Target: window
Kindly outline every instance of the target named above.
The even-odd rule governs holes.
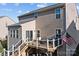
[[[34,13],[34,17],[37,18],[38,17],[38,13]]]
[[[56,29],[56,38],[61,38],[61,29]]]
[[[62,39],[59,40],[59,45],[63,44],[62,43]]]
[[[60,19],[60,13],[61,15],[60,10],[60,8],[58,8],[55,10],[56,18],[56,19]]]
[[[29,38],[29,31],[26,31],[26,38]]]
[[[15,38],[15,30],[13,30],[13,38]]]
[[[16,30],[16,38],[18,38],[18,30]]]
[[[33,36],[33,31],[29,31],[30,35],[29,34],[30,40],[32,40]]]
[[[37,30],[37,37],[40,37],[40,32],[41,31]]]
[[[58,46],[58,40],[55,40],[55,47]]]
[[[61,33],[61,29],[56,29],[56,36],[54,44],[55,44],[55,47],[60,46],[62,44]]]
[[[12,37],[12,31],[11,29],[10,37]]]
[[[28,38],[30,40],[34,39],[33,38],[33,31],[26,31],[26,38]]]

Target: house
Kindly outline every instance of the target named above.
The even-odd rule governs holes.
[[[0,16],[0,40],[6,40],[8,35],[8,27],[6,26],[8,26],[15,23],[12,19],[6,16]]]
[[[28,46],[26,45],[24,45],[28,47],[26,49],[24,48],[21,53],[20,55],[30,55],[34,53],[33,50],[35,51],[35,50],[37,51],[41,49],[42,52],[45,52],[40,54],[43,55],[45,54],[43,53],[47,53],[49,55],[60,55],[58,56],[64,55],[62,56],[67,55],[72,55],[74,53],[75,49],[79,42],[78,37],[79,39],[79,33],[78,29],[79,31],[78,22],[78,16],[77,12],[76,5],[75,3],[59,3],[57,4],[56,4],[46,7],[35,10],[28,13],[26,13],[22,15],[18,16],[19,21],[20,22],[9,26],[8,25],[9,35],[9,41],[8,50],[11,50],[12,52],[11,48],[12,50],[12,46],[14,46],[18,45],[18,43],[19,41],[20,43],[22,39],[23,42],[27,42],[27,41],[31,43],[33,43],[36,39],[37,40],[36,42],[42,41],[47,40],[44,42],[48,42],[48,40],[51,41],[51,39],[56,40],[57,36],[55,35],[57,34],[62,36],[66,33],[68,33],[76,42],[77,43],[71,46],[73,47],[69,46],[67,45],[69,44],[63,44],[59,41],[56,42],[54,41],[53,40],[52,46],[54,46],[57,48],[52,47],[52,49],[48,48],[44,48],[45,46],[43,46],[44,44],[42,45],[43,47],[42,46],[42,50],[39,46],[40,46],[39,44],[37,45],[37,43],[35,43],[39,48],[38,49],[36,48],[30,47],[30,49],[28,44]],[[50,47],[49,45],[51,44],[49,43],[46,45]],[[26,53],[28,50],[29,49],[29,51],[30,52]],[[22,45],[22,43],[20,44],[19,42],[19,44],[22,47],[21,45]],[[56,44],[59,44],[58,47]],[[59,38],[61,37],[59,36],[57,37]],[[49,50],[53,50],[52,52]],[[32,46],[34,44],[30,45]],[[60,44],[59,43],[58,42],[60,42]],[[54,51],[56,52],[53,52]]]

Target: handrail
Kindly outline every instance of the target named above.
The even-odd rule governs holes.
[[[21,40],[19,41],[17,41],[19,42],[14,45],[14,49],[16,49],[21,45],[23,41]]]

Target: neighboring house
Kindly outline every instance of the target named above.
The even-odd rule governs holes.
[[[42,40],[42,38],[46,40],[48,40],[44,38],[52,37],[56,35],[56,31],[61,32],[61,35],[64,35],[67,31],[69,35],[74,38],[74,39],[77,43],[72,46],[72,48],[66,44],[61,46],[57,48],[57,55],[70,55],[74,53],[74,50],[72,53],[71,50],[76,48],[76,47],[79,42],[79,32],[77,28],[79,28],[78,25],[78,16],[76,6],[76,4],[72,3],[66,3],[68,4],[64,3],[58,3],[60,4],[55,4],[47,7],[41,8],[37,10],[32,11],[28,13],[18,16],[19,22],[19,23],[11,25],[12,26],[8,26],[9,32],[9,49],[12,48],[12,45],[16,45],[18,41],[19,42],[21,40],[26,41],[28,37],[29,39],[29,41],[37,40],[37,37],[40,37],[40,40]]]
[[[8,35],[8,27],[6,26],[8,26],[15,23],[13,20],[6,16],[0,16],[0,40],[5,40],[9,37],[7,37]]]

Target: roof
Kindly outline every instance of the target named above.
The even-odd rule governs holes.
[[[56,8],[60,6],[62,6],[66,3],[58,3],[56,4],[55,4],[42,8],[32,11],[28,13],[26,13],[22,15],[18,16],[19,17],[20,17],[31,14],[36,12],[40,12],[46,10],[53,8]]]
[[[5,16],[0,16],[0,18],[7,17]]]
[[[10,27],[16,26],[17,28],[17,26],[20,27],[21,27],[21,24],[27,23],[25,22],[20,22],[18,23],[7,26]]]
[[[0,16],[0,21],[2,19],[3,21],[2,17],[3,18],[7,17],[8,18],[15,23],[16,23],[14,20],[7,16]],[[6,19],[5,18],[5,20],[6,20]]]
[[[17,26],[15,27],[20,27],[20,23],[16,23],[16,24],[9,25],[8,27],[12,27]]]

